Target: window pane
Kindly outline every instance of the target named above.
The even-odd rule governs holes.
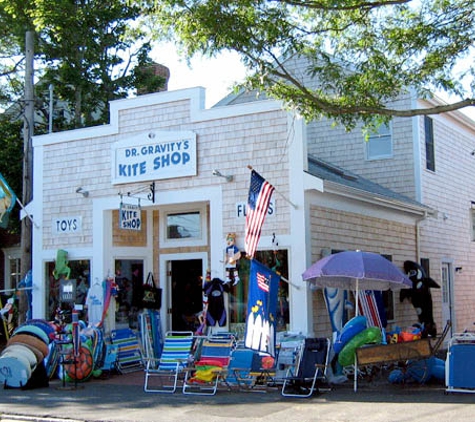
[[[387,125],[381,125],[378,130],[378,133],[370,135],[369,139],[366,143],[367,151],[367,158],[370,159],[392,157],[392,139],[390,127]]]
[[[434,143],[433,124],[433,120],[427,116],[424,117],[425,135],[426,157],[426,168],[429,170],[435,171],[435,162]]]
[[[244,335],[247,312],[249,284],[250,260],[242,259],[239,262],[239,276],[241,280],[237,285],[231,287],[229,298],[229,315],[231,331],[235,332],[242,336]],[[256,260],[277,272],[283,277],[288,279],[288,250],[268,250],[266,251],[257,251],[255,257]],[[288,283],[281,279],[279,286],[276,320],[276,325],[277,331],[288,331],[290,320],[289,305],[289,288]]]
[[[195,212],[186,213],[168,214],[167,217],[167,239],[188,238],[201,238],[201,217],[199,211]]]

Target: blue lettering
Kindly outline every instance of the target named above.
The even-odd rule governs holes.
[[[238,217],[245,217],[246,215],[246,205],[244,204],[238,204],[237,207],[237,213]]]
[[[129,148],[131,149],[126,149],[125,152],[125,156],[127,157],[136,156],[137,154],[137,152],[136,148]]]
[[[124,177],[132,177],[136,176],[140,174],[145,174],[146,172],[146,163],[144,160],[143,162],[131,164],[119,164],[118,167],[119,172],[119,176]]]
[[[181,160],[181,154],[177,152],[176,152],[171,155],[171,160],[174,165],[179,164]]]
[[[187,153],[183,153],[182,156],[183,156],[182,163],[184,165],[188,162],[189,162],[191,158],[189,154]]]

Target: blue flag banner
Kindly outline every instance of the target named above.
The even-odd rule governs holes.
[[[245,347],[267,354],[275,358],[276,328],[276,315],[278,296],[278,289],[280,280],[280,276],[262,264],[254,260],[251,260],[246,328],[245,339]]]
[[[8,217],[16,202],[16,196],[2,175],[0,173],[0,227],[6,228],[8,224]]]

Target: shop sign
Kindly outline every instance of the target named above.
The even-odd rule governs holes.
[[[115,143],[112,147],[112,184],[129,183],[143,181],[157,180],[197,175],[196,133],[189,131],[168,132],[164,131],[150,131]]]
[[[82,216],[71,216],[69,217],[60,217],[52,220],[52,230],[53,234],[76,233],[82,232]]]
[[[66,280],[61,278],[60,282],[59,289],[60,302],[74,302],[74,301],[76,297],[76,280],[74,279],[70,279]]]
[[[245,218],[246,216],[246,211],[247,203],[242,202],[240,203],[236,203],[235,214],[236,218]],[[269,206],[266,218],[270,218],[274,217],[276,213],[275,202],[274,200],[270,200]]]
[[[121,203],[119,211],[120,218],[119,219],[119,229],[140,231],[142,226],[141,223],[141,210],[138,205],[128,204]]]

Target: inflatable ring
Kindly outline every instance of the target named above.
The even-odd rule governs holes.
[[[39,327],[34,325],[27,324],[19,327],[14,331],[13,336],[14,336],[21,333],[25,334],[29,334],[38,338],[42,340],[44,343],[49,344],[50,340],[49,336],[48,335],[43,329]]]
[[[14,387],[20,388],[26,384],[31,376],[32,371],[30,365],[28,361],[24,356],[19,355],[17,356],[0,356],[0,383],[5,386]]]
[[[335,353],[340,353],[346,344],[355,336],[367,328],[367,320],[366,316],[360,315],[349,320],[343,327],[341,331],[338,335],[335,341],[333,346]]]
[[[48,336],[50,340],[50,341],[54,340],[56,332],[56,329],[54,323],[48,321],[43,319],[31,319],[26,322],[26,324],[27,324],[36,326],[42,329]]]
[[[342,366],[348,366],[354,364],[355,358],[355,352],[357,348],[370,343],[380,344],[382,339],[381,330],[377,327],[369,327],[364,330],[351,339],[344,347],[341,351],[338,356],[338,363]]]
[[[27,359],[29,363],[31,368],[35,368],[38,362],[36,356],[33,352],[28,346],[19,343],[8,346],[1,354],[2,357],[7,356],[15,356],[22,355]]]
[[[7,343],[7,347],[13,344],[19,343],[26,345],[30,345],[40,350],[43,355],[47,356],[49,352],[49,349],[47,344],[38,338],[32,335],[26,334],[17,334],[13,336],[9,339]]]
[[[26,344],[16,343],[18,344],[26,347],[30,349],[35,355],[38,363],[42,362],[46,356],[44,355],[42,351],[35,347],[30,344]],[[9,347],[16,345],[14,344]]]

